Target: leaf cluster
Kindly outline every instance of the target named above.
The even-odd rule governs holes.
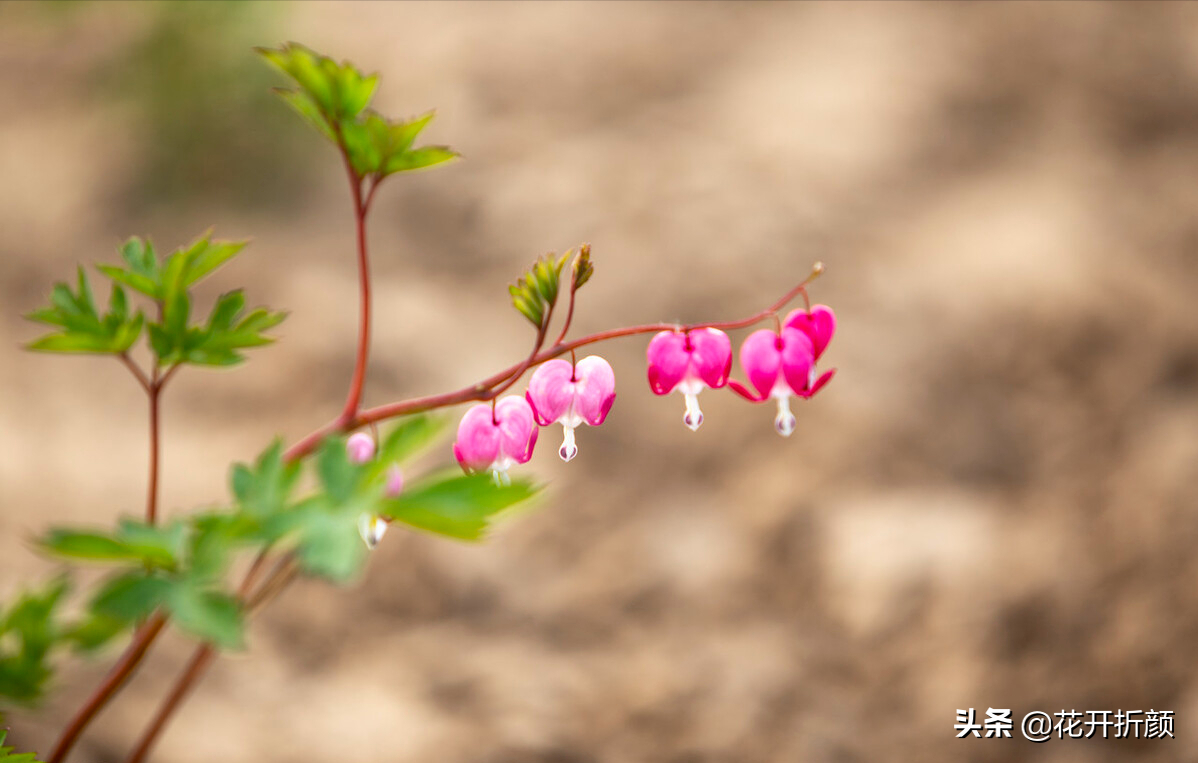
[[[4,745],[7,735],[7,730],[0,729],[0,763],[39,763],[36,754],[32,753],[15,753],[13,747]]]
[[[290,78],[295,85],[293,89],[280,88],[275,91],[307,122],[329,140],[341,147],[357,178],[373,178],[375,182],[395,173],[431,167],[454,159],[459,155],[447,146],[414,146],[415,139],[434,117],[433,111],[409,120],[391,120],[368,107],[378,85],[378,75],[367,75],[348,62],[337,62],[298,43],[289,43],[277,49],[260,48],[256,51],[269,63]]]
[[[41,589],[21,593],[7,610],[0,609],[0,697],[13,704],[30,705],[41,699],[52,673],[50,661],[57,647],[66,646],[79,651],[90,651],[104,644],[120,630],[119,626],[107,618],[88,615],[68,621],[62,612],[70,581],[61,576]]]
[[[88,603],[91,615],[127,626],[163,609],[182,630],[225,649],[243,645],[244,603],[228,589],[227,574],[236,553],[247,548],[265,548],[293,554],[303,572],[342,584],[357,577],[368,553],[358,531],[361,516],[380,516],[440,535],[465,540],[478,540],[501,511],[532,496],[538,489],[526,481],[498,487],[482,476],[434,474],[414,481],[400,497],[387,497],[385,489],[388,468],[421,453],[444,429],[442,420],[423,415],[405,418],[386,435],[376,459],[364,464],[350,462],[343,437],[327,437],[307,465],[286,460],[281,443],[277,440],[252,462],[235,464],[230,473],[231,505],[155,527],[127,519],[111,532],[56,529],[41,540],[43,550],[71,560],[101,562],[117,567]]]
[[[122,265],[99,264],[96,269],[113,282],[108,309],[103,313],[98,312],[85,271],[80,267],[75,291],[63,282],[54,286],[49,306],[29,313],[28,319],[56,327],[57,331],[29,343],[29,349],[46,352],[124,354],[131,349],[145,328],[157,366],[187,364],[207,366],[230,366],[244,361],[243,350],[268,344],[274,341],[264,333],[284,320],[287,314],[262,308],[246,311],[243,291],[236,290],[220,295],[205,321],[192,321],[193,286],[237,255],[246,243],[212,240],[210,231],[187,246],[160,257],[151,242],[134,236],[119,248]],[[152,319],[140,310],[131,310],[125,288],[145,296],[153,304]]]
[[[562,283],[562,276],[566,263],[573,259],[568,284],[571,294],[587,282],[593,273],[589,244],[583,244],[577,254],[571,249],[559,257],[551,253],[541,257],[508,288],[514,307],[538,329],[543,328],[558,298]]]

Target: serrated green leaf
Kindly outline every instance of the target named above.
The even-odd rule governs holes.
[[[13,747],[4,746],[7,734],[7,729],[0,729],[0,763],[39,763],[37,756],[33,753],[15,753]]]
[[[323,442],[316,455],[316,469],[321,488],[333,504],[347,503],[354,495],[360,482],[362,471],[358,465],[352,463],[349,459],[344,442],[341,438],[330,437]]]
[[[241,241],[213,241],[205,239],[202,247],[191,255],[189,265],[184,278],[184,284],[189,286],[194,284],[205,277],[230,260],[244,249],[248,242]]]
[[[379,513],[384,516],[433,533],[464,540],[478,540],[500,513],[536,494],[541,489],[527,481],[514,481],[509,485],[494,485],[490,477],[483,475],[456,475],[438,477],[407,489],[399,498],[386,498],[381,501]]]
[[[74,559],[113,562],[141,561],[141,557],[128,546],[108,536],[97,533],[72,531],[61,529],[52,529],[40,543],[41,547],[49,553]]]
[[[337,138],[328,120],[319,107],[306,92],[276,88],[275,92],[309,124],[330,141],[337,143]]]
[[[82,619],[64,631],[62,637],[71,644],[77,652],[91,652],[99,649],[109,643],[129,627],[130,621],[94,612],[90,612]]]
[[[51,293],[51,306],[34,311],[25,316],[30,320],[58,327],[61,331],[44,336],[29,343],[27,349],[48,352],[118,354],[128,350],[140,334],[143,324],[143,317],[140,311],[132,316],[128,316],[128,306],[123,290],[114,284],[108,312],[101,316],[97,312],[86,275],[80,267],[75,293],[64,283],[56,284]]]
[[[426,146],[404,151],[391,155],[385,162],[382,169],[384,175],[389,175],[399,172],[411,171],[429,168],[451,161],[460,157],[459,153],[446,146]]]
[[[177,627],[203,641],[211,643],[224,649],[241,649],[244,645],[244,624],[241,606],[235,598],[222,592],[203,589],[188,582],[180,582],[169,587],[165,603]]]
[[[138,570],[130,572],[111,578],[98,590],[91,600],[90,609],[96,614],[130,623],[138,622],[146,617],[163,604],[173,584],[167,579]]]
[[[384,471],[392,464],[397,462],[401,463],[419,454],[444,434],[449,420],[442,416],[423,414],[417,414],[402,418],[383,438],[376,461],[380,472]]]
[[[166,568],[177,567],[183,555],[187,537],[187,528],[180,520],[164,525],[151,526],[143,522],[126,519],[121,519],[115,538],[147,565]]]
[[[300,527],[300,539],[297,549],[297,555],[305,572],[325,578],[336,583],[342,583],[352,579],[358,574],[365,560],[367,551],[359,534],[356,516],[331,514],[313,505],[306,510],[304,519]]]

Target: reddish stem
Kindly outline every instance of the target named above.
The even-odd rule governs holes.
[[[166,624],[166,617],[162,614],[155,614],[138,628],[124,653],[89,699],[76,713],[60,737],[47,763],[62,763],[89,723],[126,682]]]
[[[357,254],[360,291],[360,307],[359,338],[354,369],[345,405],[339,420],[345,422],[353,421],[359,410],[367,371],[371,330],[371,285],[366,234],[366,217],[378,183],[372,183],[364,199],[362,192],[362,180],[353,169],[346,154],[346,166],[349,176],[354,205],[357,243],[358,249]]]
[[[203,644],[193,654],[183,674],[157,712],[144,733],[137,747],[127,759],[127,763],[140,763],[144,761],[170,717],[215,656],[215,651],[210,644]]]

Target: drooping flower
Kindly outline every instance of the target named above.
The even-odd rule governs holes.
[[[579,360],[576,365],[561,359],[550,360],[539,366],[530,379],[526,397],[532,409],[536,421],[541,427],[561,422],[564,430],[564,440],[558,454],[565,461],[570,461],[577,453],[574,429],[584,423],[594,427],[603,423],[613,403],[615,381],[613,369],[604,358],[592,355]]]
[[[469,473],[490,472],[497,484],[510,484],[509,470],[512,465],[526,462],[531,458],[538,434],[538,429],[529,403],[522,397],[511,395],[497,401],[493,407],[487,403],[480,403],[467,410],[460,423],[453,452],[463,469]]]
[[[740,361],[749,381],[757,391],[756,395],[739,382],[730,381],[729,386],[742,396],[754,402],[762,402],[773,397],[776,401],[778,411],[775,420],[775,429],[783,436],[789,436],[794,430],[795,418],[790,409],[790,398],[794,396],[808,398],[820,389],[832,376],[834,371],[827,372],[817,380],[814,376],[814,346],[807,334],[795,328],[783,328],[780,334],[768,329],[763,329],[750,334],[741,346]]]
[[[386,532],[390,523],[390,519],[370,513],[363,513],[359,518],[358,526],[359,532],[368,549],[374,550]],[[397,498],[402,493],[404,482],[402,468],[396,463],[392,463],[387,471],[384,487],[384,495],[388,498]]]
[[[727,334],[717,329],[702,328],[687,332],[663,331],[654,336],[647,348],[648,380],[651,388],[657,395],[665,395],[676,390],[684,395],[686,408],[682,421],[693,431],[697,430],[704,420],[698,402],[698,394],[705,388],[720,388],[727,384],[732,362],[731,342]]]
[[[346,442],[346,447],[347,453],[351,462],[358,464],[366,463],[372,459],[375,453],[375,443],[371,435],[364,432],[359,432],[350,436]]]
[[[797,329],[806,334],[813,344],[814,359],[818,361],[831,340],[836,328],[836,320],[835,315],[831,308],[823,304],[812,307],[810,313],[803,309],[797,309],[788,314],[784,322],[785,327]]]
[[[359,532],[368,549],[373,550],[381,540],[387,531],[389,524],[388,520],[380,516],[364,513],[359,517],[358,526]]]

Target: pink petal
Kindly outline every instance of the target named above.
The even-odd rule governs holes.
[[[787,316],[785,323],[786,327],[797,329],[806,334],[812,341],[814,352],[814,356],[817,360],[822,354],[831,340],[836,328],[836,320],[834,312],[827,305],[816,305],[812,309],[810,314],[801,309],[793,311]]]
[[[758,391],[762,398],[768,397],[772,391],[782,365],[781,348],[782,340],[773,330],[763,329],[754,332],[745,339],[740,351],[740,361],[749,381]]]
[[[486,403],[480,403],[467,410],[459,425],[457,437],[453,450],[456,458],[466,471],[476,472],[488,469],[499,456],[500,440],[499,431],[492,421],[492,407]]]
[[[576,384],[574,392],[575,396],[574,410],[588,425],[595,426],[602,424],[614,401],[615,393],[614,389],[615,383],[614,371],[606,360],[599,356],[592,355],[578,361],[575,371]]]
[[[782,334],[783,345],[782,354],[782,368],[787,383],[793,392],[797,394],[807,390],[811,380],[811,372],[814,365],[814,357],[812,343],[806,334],[793,328],[784,328]]]
[[[685,349],[686,339],[682,333],[671,331],[663,331],[654,336],[647,348],[648,378],[651,389],[658,395],[669,394],[682,379],[687,370],[690,358]]]
[[[802,392],[801,396],[808,399],[818,392],[832,379],[835,374],[837,369],[831,369],[820,376],[810,390]]]
[[[526,395],[527,401],[531,406],[537,423],[546,426],[556,421],[569,411],[570,405],[573,400],[573,383],[574,369],[568,361],[556,359],[545,362],[536,369],[530,379]]]
[[[763,396],[759,396],[751,391],[738,381],[733,379],[728,381],[727,386],[740,396],[749,401],[756,403],[762,402],[767,398]]]
[[[719,388],[726,384],[730,373],[732,360],[732,347],[730,338],[722,331],[710,327],[691,331],[689,337],[691,348],[691,366],[708,387]]]
[[[531,459],[538,432],[532,408],[525,398],[517,395],[510,395],[502,398],[496,403],[495,416],[499,423],[498,429],[499,449],[500,454],[514,459],[518,463],[524,463]]]

